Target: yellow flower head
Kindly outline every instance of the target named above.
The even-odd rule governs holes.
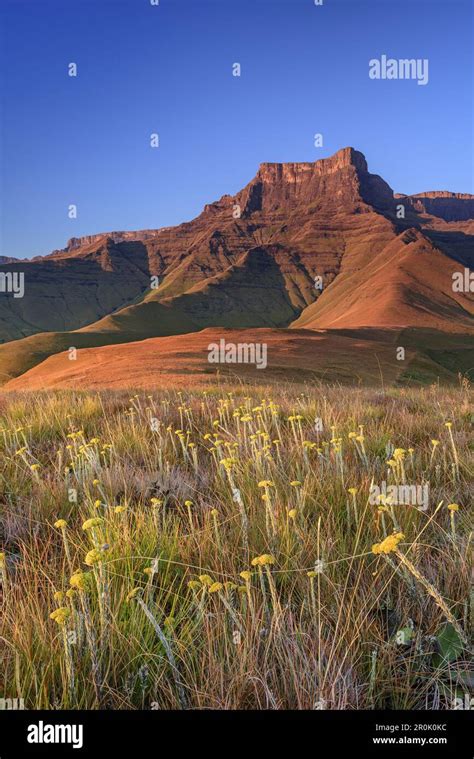
[[[292,481],[291,480],[290,485],[293,487],[298,487],[302,485],[302,483],[300,481],[296,480]]]
[[[36,471],[40,468],[40,464],[36,463],[32,464],[30,466],[31,471]]]
[[[92,484],[94,484],[92,485],[97,487],[100,483],[101,482],[97,479],[94,479],[92,483]]]
[[[70,616],[70,609],[67,607],[60,607],[55,610],[50,614],[50,618],[57,622],[57,624],[61,626],[64,625]]]
[[[312,570],[307,572],[307,576],[310,578],[313,578],[317,576],[317,575],[316,571]]]
[[[101,551],[97,549],[92,549],[87,553],[84,561],[88,566],[92,566],[102,560],[103,556]]]
[[[64,593],[61,591],[58,591],[54,592],[53,596],[55,600],[60,601],[64,598]]]
[[[124,505],[119,505],[114,508],[114,513],[119,514],[125,512],[127,507],[123,506]]]
[[[213,593],[218,592],[223,589],[223,584],[219,582],[215,582],[210,585],[208,589],[209,593]]]
[[[218,510],[216,509],[212,509],[211,512],[210,512],[213,517],[217,517],[219,514]]]
[[[246,581],[247,582],[251,580],[252,574],[250,571],[246,570],[245,570],[240,573],[240,577]]]
[[[75,572],[71,577],[69,582],[72,587],[81,590],[85,590],[87,586],[87,577],[86,573],[80,572]]]
[[[446,423],[445,421],[445,428],[446,426],[449,430],[452,426],[452,422],[451,421],[447,421]]]
[[[185,506],[188,507],[189,507],[193,506],[193,502],[190,500],[186,500],[185,502]]]
[[[348,489],[348,493],[355,496],[357,493],[357,488],[353,487],[352,487]]]
[[[58,529],[65,529],[67,526],[67,521],[63,519],[59,519],[54,523],[54,527]]]
[[[255,558],[251,561],[252,566],[262,566],[271,565],[275,563],[275,559],[273,555],[267,554],[262,555]]]
[[[77,591],[73,588],[71,588],[67,590],[65,595],[68,599],[72,599],[77,595]]]
[[[372,546],[372,553],[377,554],[388,554],[396,550],[399,542],[405,538],[404,534],[400,532],[391,535],[384,539],[381,543],[377,543]]]
[[[5,554],[4,552],[0,552],[0,569],[4,569],[6,565]]]
[[[192,580],[188,582],[188,587],[193,590],[197,590],[201,588],[201,584],[200,582],[195,580]]]
[[[264,481],[260,481],[258,484],[258,487],[261,488],[273,487],[274,485],[273,481],[265,480]]]
[[[199,579],[202,584],[208,586],[212,586],[213,582],[212,578],[208,575],[204,574],[199,576]]]
[[[447,508],[452,512],[458,511],[459,509],[459,505],[455,503],[450,503]]]
[[[82,526],[82,529],[86,531],[102,524],[104,520],[102,518],[98,517],[96,518],[91,518],[85,521]]]
[[[289,510],[288,511],[288,516],[289,518],[294,520],[296,518],[298,511],[297,513],[297,509],[293,508]]]

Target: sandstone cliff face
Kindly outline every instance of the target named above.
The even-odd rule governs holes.
[[[466,221],[474,218],[474,196],[467,194],[442,191],[434,191],[407,196],[398,195],[397,197],[402,197],[406,199],[414,210],[421,214],[428,214],[443,219],[448,222],[457,221]]]
[[[19,268],[25,272],[26,292],[24,300],[0,295],[0,340],[6,341],[32,335],[24,352],[19,342],[16,346],[18,356],[35,353],[35,332],[51,332],[48,338],[37,335],[43,356],[55,352],[72,333],[57,337],[58,331],[79,330],[81,345],[173,334],[215,326],[242,327],[288,326],[294,322],[315,328],[336,324],[342,328],[363,324],[377,326],[431,324],[446,329],[465,329],[470,322],[470,296],[448,303],[452,267],[471,262],[474,248],[474,197],[443,193],[426,193],[420,196],[395,196],[386,181],[369,172],[363,153],[346,147],[329,158],[311,163],[263,163],[247,186],[233,196],[227,195],[208,205],[196,219],[178,226],[134,232],[116,232],[71,239],[66,248],[30,262],[3,264],[2,272]],[[404,233],[416,234],[418,249],[431,251],[423,257],[410,256],[408,276]],[[150,290],[150,276],[160,276],[160,288]],[[430,262],[435,262],[441,280],[431,278]],[[406,218],[398,219],[397,205],[405,204]],[[323,293],[314,286],[315,276],[323,277]],[[376,294],[380,308],[370,308],[372,294]],[[4,371],[19,372],[15,361]],[[383,288],[384,277],[390,281],[389,290]],[[0,371],[4,353],[0,345]]]

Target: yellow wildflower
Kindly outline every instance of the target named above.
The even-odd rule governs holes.
[[[208,589],[209,593],[213,593],[218,592],[223,589],[223,584],[219,582],[215,582],[210,585]]]
[[[98,517],[96,518],[91,518],[85,521],[82,526],[82,529],[86,531],[102,524],[104,520],[102,518]]]
[[[70,616],[70,609],[67,607],[60,607],[55,610],[50,614],[50,618],[57,622],[61,626],[65,624],[67,620]]]
[[[199,578],[200,582],[204,585],[210,586],[214,583],[212,579],[209,575],[205,574],[204,574],[199,576]]]
[[[54,527],[55,527],[58,529],[65,529],[67,526],[67,521],[63,519],[59,519],[54,523]]]
[[[75,572],[71,577],[69,581],[70,585],[74,588],[76,588],[79,590],[85,590],[87,586],[87,577],[86,573],[80,572]]]
[[[195,580],[192,580],[188,582],[188,587],[192,589],[193,590],[197,590],[201,588],[201,584],[200,582]]]
[[[84,561],[88,566],[92,566],[97,563],[101,561],[103,557],[102,552],[97,549],[92,549],[87,553]]]
[[[399,542],[405,538],[404,534],[400,532],[391,535],[384,539],[382,542],[374,544],[372,547],[372,553],[377,554],[388,554],[396,550]]]
[[[252,566],[261,566],[270,565],[275,563],[275,559],[273,555],[267,554],[262,555],[255,558],[251,561]]]

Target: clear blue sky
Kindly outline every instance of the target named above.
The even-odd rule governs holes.
[[[365,153],[371,171],[381,174],[396,191],[412,193],[436,188],[473,193],[472,3],[467,0],[325,0],[322,7],[314,7],[314,0],[161,0],[158,8],[145,0],[0,0],[2,11],[2,193],[1,254],[23,257],[46,253],[65,245],[67,238],[104,231],[161,227],[194,218],[206,203],[242,188],[254,175],[261,161],[314,161],[350,144]],[[429,58],[429,84],[421,87],[414,81],[373,81],[368,78],[368,60],[385,54],[394,58]],[[151,149],[148,138],[152,132],[160,133],[160,148]],[[69,220],[66,209],[71,202],[78,206],[78,219]],[[78,78],[67,76],[67,64],[77,62]],[[323,133],[324,148],[314,148],[313,134]],[[232,63],[241,63],[241,78],[232,77]]]

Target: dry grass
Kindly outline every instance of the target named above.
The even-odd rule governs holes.
[[[466,668],[466,647],[441,665],[435,657],[438,633],[450,621],[467,637],[469,624],[470,480],[469,436],[472,428],[468,389],[351,390],[320,386],[302,391],[282,388],[221,390],[144,395],[63,393],[8,395],[0,399],[1,538],[4,553],[0,642],[0,697],[23,698],[27,708],[390,709],[451,708],[457,684]],[[373,506],[368,498],[371,481],[401,482],[402,470],[407,483],[430,483],[430,503],[426,513],[413,506]],[[405,536],[392,554],[374,554],[371,547],[397,530]],[[78,570],[85,588],[61,598]],[[82,524],[92,518],[103,520],[84,531]],[[64,609],[57,622],[49,617],[57,607]],[[323,431],[316,430],[315,418],[322,419]],[[67,527],[53,526],[59,518],[67,521]],[[446,508],[457,502],[459,512]],[[412,565],[421,581],[406,567]]]

